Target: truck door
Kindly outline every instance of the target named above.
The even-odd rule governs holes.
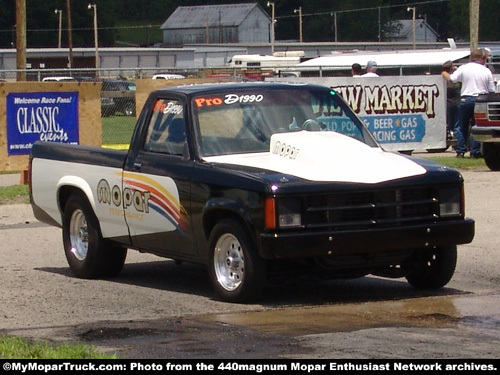
[[[190,213],[190,192],[192,167],[189,158],[186,137],[186,106],[180,99],[157,98],[143,135],[136,134],[136,137],[141,137],[140,146],[136,155],[131,156],[125,167],[123,175],[123,189],[125,214],[133,245],[139,248],[147,249],[158,254],[180,259],[185,259],[195,254],[195,244],[191,226]]]

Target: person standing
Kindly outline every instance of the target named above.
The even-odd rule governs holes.
[[[374,61],[368,61],[367,64],[366,69],[366,73],[361,76],[365,77],[379,77],[379,75],[377,73],[377,63]]]
[[[353,63],[351,67],[351,73],[352,77],[360,77],[362,74],[362,68],[360,64],[358,63]]]
[[[459,118],[458,106],[460,102],[461,83],[459,82],[454,83],[450,81],[447,82],[446,113],[446,129],[447,139],[456,141],[455,133],[459,131],[458,127],[460,123]],[[454,72],[457,68],[450,59],[442,65],[442,70],[447,72],[450,74]],[[455,149],[455,145],[453,148]]]
[[[459,67],[452,73],[443,70],[441,74],[448,81],[453,83],[462,82],[460,102],[458,106],[459,116],[459,125],[455,136],[457,140],[457,144],[455,149],[459,158],[463,157],[467,149],[467,140],[470,144],[470,155],[473,159],[481,157],[480,143],[469,137],[471,125],[474,125],[474,107],[478,95],[485,94],[495,91],[494,81],[491,70],[485,66],[487,54],[480,49],[476,49],[471,52],[470,58],[470,62]]]

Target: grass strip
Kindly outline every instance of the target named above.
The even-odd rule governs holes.
[[[92,346],[85,345],[80,343],[74,344],[54,344],[42,341],[31,341],[18,337],[12,337],[0,335],[0,358],[7,359],[117,359],[116,353],[110,354],[103,353],[97,350]]]

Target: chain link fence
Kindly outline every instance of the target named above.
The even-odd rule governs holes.
[[[170,68],[163,69],[155,68],[101,69],[84,68],[80,69],[29,69],[25,71],[15,70],[0,70],[0,81],[16,81],[18,73],[23,73],[28,81],[50,81],[101,82],[101,111],[103,135],[102,142],[104,146],[124,148],[129,144],[136,121],[136,116],[141,108],[137,108],[136,97],[136,79],[163,79],[188,78],[221,78],[235,80],[249,80],[264,79],[268,73],[256,69],[243,71],[236,68],[200,68],[186,69]],[[306,76],[348,76],[351,72],[344,67],[330,67],[327,71],[319,67],[314,72],[310,70],[301,75]],[[490,66],[496,71],[500,70],[500,63],[491,61]],[[282,69],[281,73],[287,71]]]

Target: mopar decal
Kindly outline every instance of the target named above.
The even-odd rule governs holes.
[[[277,141],[274,146],[272,152],[272,153],[282,157],[289,158],[293,160],[296,159],[297,156],[299,152],[299,148],[293,146],[284,142]]]
[[[119,186],[115,185],[111,188],[107,180],[101,179],[98,184],[97,189],[97,198],[99,203],[113,204],[117,207],[122,207],[126,209],[133,206],[138,212],[142,212],[149,213],[149,202],[151,195],[151,193],[147,191],[142,192],[138,190],[133,190],[129,188],[125,188],[122,190]]]

